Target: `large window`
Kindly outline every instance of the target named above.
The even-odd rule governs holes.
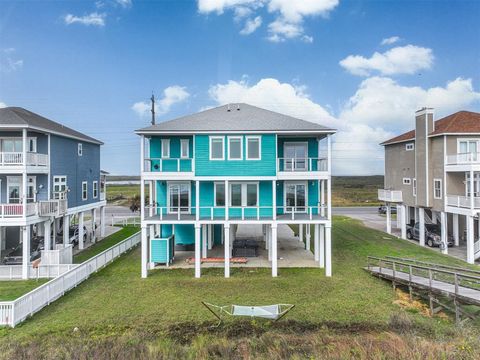
[[[214,136],[210,137],[210,160],[224,160],[224,137],[217,136]]]
[[[307,212],[307,191],[306,193],[307,185],[305,182],[295,183],[286,182],[284,189],[284,194],[285,212],[291,213],[292,212]]]
[[[250,136],[246,137],[246,145],[247,143],[246,150],[247,155],[246,158],[248,160],[260,160],[261,158],[261,140],[260,136]]]
[[[54,176],[53,179],[53,198],[62,200],[66,198],[67,186],[67,177],[65,176]]]
[[[223,183],[216,183],[214,184],[215,190],[214,194],[215,198],[214,200],[215,206],[217,206],[221,207],[225,206],[225,184]]]
[[[22,140],[21,138],[4,138],[6,139],[2,139],[2,152],[21,152],[23,151]]]
[[[258,193],[258,183],[232,183],[230,186],[230,205],[232,206],[253,207],[258,206],[258,200],[259,202]]]
[[[161,142],[161,157],[164,158],[169,158],[170,156],[170,139],[162,139]]]
[[[437,199],[441,199],[442,197],[442,180],[440,179],[434,179],[434,198]]]
[[[190,213],[190,183],[186,182],[184,183],[173,183],[168,183],[168,213]]]
[[[82,181],[82,200],[84,201],[88,199],[88,184],[85,180],[83,183]]]
[[[232,137],[228,137],[228,160],[242,160],[243,156],[243,137],[235,136],[236,137],[230,136]]]
[[[181,158],[189,158],[189,139],[181,139]]]
[[[476,197],[480,196],[480,174],[478,173],[474,173],[474,181],[473,185],[474,195]],[[466,171],[465,186],[465,193],[467,197],[471,197],[470,186],[470,173]]]

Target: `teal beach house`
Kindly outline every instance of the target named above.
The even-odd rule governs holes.
[[[242,103],[226,105],[153,125],[136,131],[141,138],[142,242],[142,277],[146,277],[149,269],[174,265],[178,261],[175,254],[179,249],[184,254],[191,254],[190,262],[195,269],[195,276],[200,278],[202,263],[213,261],[224,266],[226,278],[230,276],[230,266],[235,263],[242,247],[260,247],[265,255],[264,263],[271,267],[273,277],[278,275],[278,259],[282,256],[277,239],[277,229],[289,225],[298,225],[297,239],[319,267],[324,267],[326,276],[331,276],[331,137],[336,131],[321,125]],[[241,245],[236,233],[244,227],[260,228],[261,238],[257,243],[246,240]],[[309,250],[313,240],[313,253]]]

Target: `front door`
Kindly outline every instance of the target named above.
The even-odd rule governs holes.
[[[8,203],[14,204],[21,203],[23,195],[22,186],[22,177],[14,176],[7,178],[7,188],[8,200],[7,198]],[[27,179],[27,202],[36,202],[36,191],[35,193],[36,185],[36,176],[29,176]]]
[[[285,211],[289,213],[294,212],[307,212],[306,203],[306,183],[285,183],[285,203],[286,207]]]
[[[288,142],[284,144],[284,171],[307,171],[307,143],[293,142]]]
[[[169,213],[179,213],[177,212],[186,213],[190,212],[190,183],[171,183],[168,188],[169,190]]]

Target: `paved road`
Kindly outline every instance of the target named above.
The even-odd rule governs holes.
[[[378,230],[382,231],[386,231],[386,217],[378,214],[378,207],[334,207],[331,212],[335,215],[342,215],[357,219],[363,222],[365,226]],[[398,229],[396,229],[394,221],[392,221],[392,234],[396,235],[400,234]]]

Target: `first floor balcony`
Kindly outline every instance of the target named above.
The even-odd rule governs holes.
[[[13,218],[24,218],[32,216],[60,216],[66,213],[68,207],[67,200],[48,200],[46,201],[29,202],[25,205],[21,203],[16,203],[0,204],[0,219]]]
[[[480,209],[480,197],[476,196],[472,197],[468,196],[454,195],[447,195],[446,199],[447,205],[448,206],[459,208],[470,209]]]
[[[378,198],[380,201],[391,202],[403,202],[402,191],[394,190],[379,189],[378,192]]]

